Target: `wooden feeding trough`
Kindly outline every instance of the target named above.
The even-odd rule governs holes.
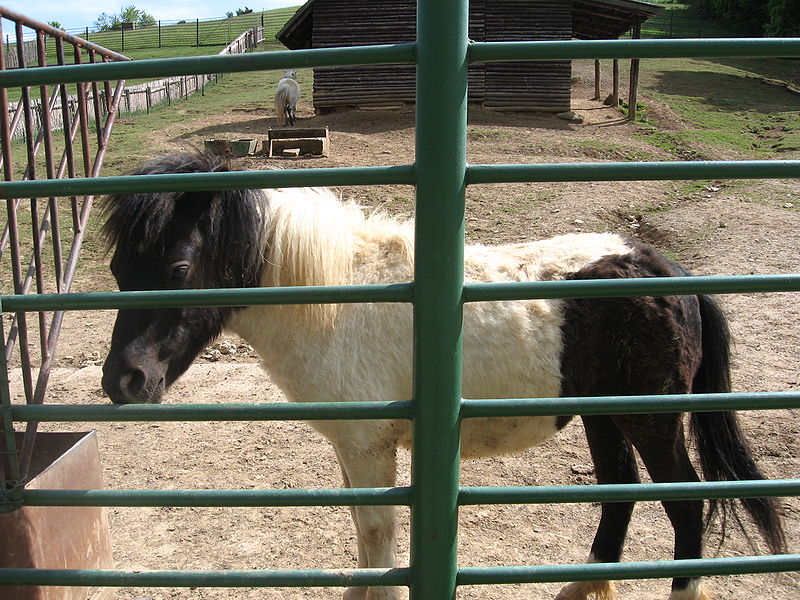
[[[329,152],[329,136],[327,127],[318,127],[316,128],[272,128],[268,130],[268,138],[265,142],[264,150],[268,157],[288,157],[311,156],[327,157]]]
[[[204,140],[204,146],[206,151],[228,157],[234,156],[241,157],[251,155],[257,150],[257,139],[221,140],[215,139],[213,140]]]

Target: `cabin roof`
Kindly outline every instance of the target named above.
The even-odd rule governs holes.
[[[572,36],[578,39],[616,39],[636,25],[663,11],[663,7],[636,0],[572,0]],[[289,49],[306,49],[311,48],[312,41],[314,0],[307,0],[285,24],[275,36]],[[492,2],[488,0],[486,5],[489,10]]]
[[[634,0],[573,0],[572,16],[573,37],[580,39],[617,39],[636,25],[640,24],[663,11],[664,7]]]

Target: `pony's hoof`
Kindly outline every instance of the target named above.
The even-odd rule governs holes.
[[[586,581],[584,582],[573,582],[568,584],[561,589],[555,600],[587,600],[592,596],[597,600],[613,600],[617,597],[616,590],[614,583],[610,581]]]
[[[711,595],[707,590],[702,581],[698,579],[693,579],[685,589],[681,590],[673,590],[668,600],[711,600]]]

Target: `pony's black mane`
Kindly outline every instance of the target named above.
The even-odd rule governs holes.
[[[102,209],[105,220],[103,234],[109,249],[114,248],[116,254],[131,257],[141,256],[144,249],[150,259],[161,256],[172,240],[175,222],[182,219],[196,219],[205,242],[203,264],[218,272],[208,280],[221,287],[243,287],[255,284],[261,267],[264,204],[267,198],[262,190],[244,190],[190,191],[188,192],[147,192],[111,195],[105,199]],[[229,171],[222,156],[202,152],[185,152],[161,156],[147,162],[131,175],[146,175],[223,172]]]

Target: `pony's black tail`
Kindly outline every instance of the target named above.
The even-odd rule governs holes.
[[[691,414],[691,430],[698,452],[705,479],[713,481],[726,481],[766,479],[755,462],[740,427],[735,412],[700,412]],[[730,336],[726,319],[719,305],[710,296],[698,295],[702,324],[702,361],[693,383],[693,393],[717,393],[730,391]],[[774,498],[744,498],[739,500],[750,516],[773,553],[786,552],[786,544],[784,532]],[[717,513],[721,516],[723,539],[728,518],[742,526],[735,510],[735,501],[730,499],[711,499],[706,517],[706,527]]]

